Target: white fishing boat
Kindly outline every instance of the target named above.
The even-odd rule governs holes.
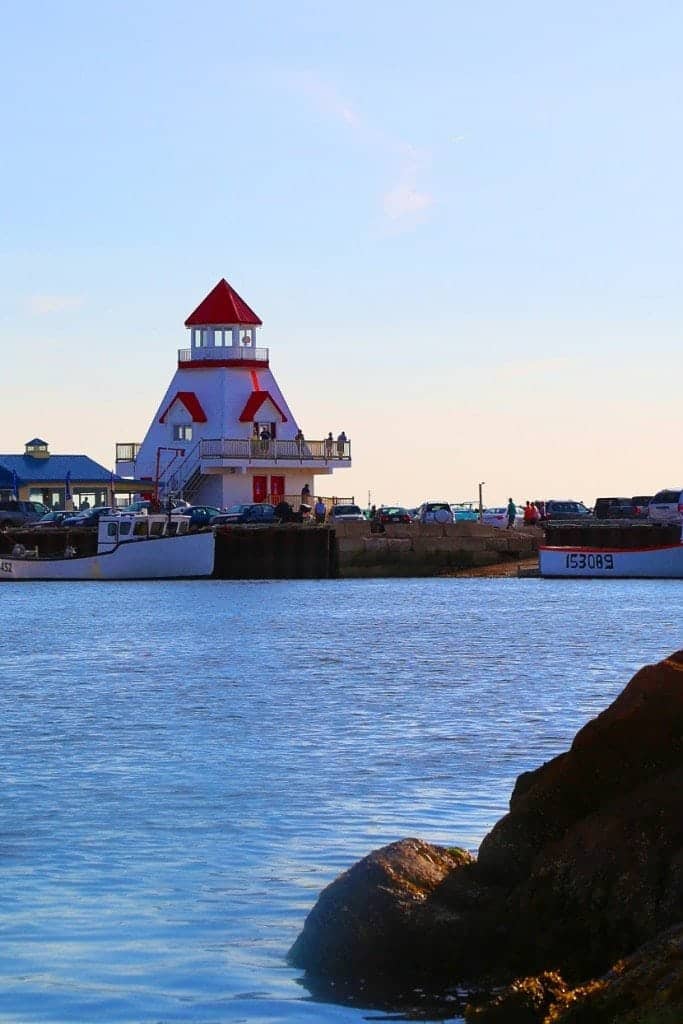
[[[683,579],[683,544],[680,540],[676,543],[652,546],[627,548],[545,545],[539,548],[539,568],[542,577],[601,578],[652,578]]]
[[[10,554],[0,554],[0,580],[8,581],[125,580],[143,580],[209,577],[214,570],[215,536],[213,531],[189,533],[189,518],[180,516],[115,514],[101,517],[98,524],[96,553],[82,552],[70,543],[66,533],[64,551],[56,555],[40,555],[40,534],[33,549],[17,543]]]

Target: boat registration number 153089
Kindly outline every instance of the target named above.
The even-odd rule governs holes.
[[[575,552],[566,554],[566,568],[577,569],[591,569],[614,570],[614,560],[612,554],[587,553],[583,552]]]

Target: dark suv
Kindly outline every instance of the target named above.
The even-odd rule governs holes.
[[[625,497],[613,497],[609,498],[596,498],[594,509],[594,514],[597,519],[629,519],[634,517],[634,508],[632,499]]]
[[[637,519],[647,519],[649,512],[649,506],[652,496],[638,495],[631,498],[633,513],[633,517]]]
[[[0,529],[5,529],[9,527],[20,527],[29,523],[34,523],[51,510],[47,506],[39,502],[31,501],[14,501],[6,500],[0,502]]]
[[[274,505],[266,503],[250,503],[248,504],[237,504],[230,507],[226,512],[218,514],[211,519],[211,525],[248,524],[274,524],[280,521],[276,515]]]
[[[581,502],[570,500],[548,500],[545,504],[545,514],[544,519],[548,521],[568,521],[581,520],[591,516],[590,510]]]

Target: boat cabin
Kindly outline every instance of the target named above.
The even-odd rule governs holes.
[[[149,515],[145,513],[127,514],[123,513],[100,517],[98,525],[98,554],[110,552],[120,544],[139,541],[180,536],[189,532],[190,517],[182,515]]]

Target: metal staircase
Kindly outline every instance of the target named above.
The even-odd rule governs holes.
[[[181,497],[189,502],[197,494],[203,479],[200,462],[200,443],[199,440],[177,465],[173,460],[159,480],[159,498],[164,499],[171,497]]]

